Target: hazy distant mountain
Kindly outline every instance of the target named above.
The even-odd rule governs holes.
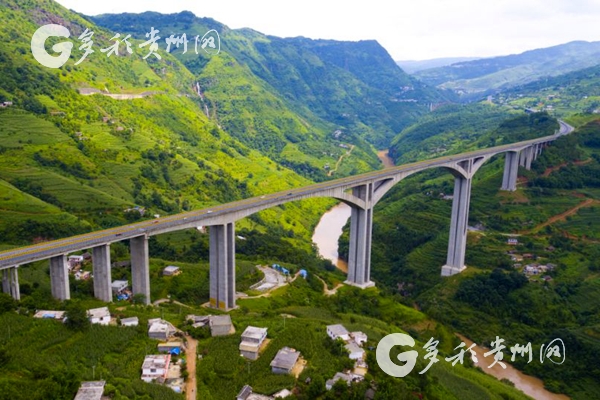
[[[507,88],[530,82],[542,77],[554,76],[600,64],[600,42],[576,41],[556,46],[528,51],[520,54],[481,59],[472,61],[460,62],[447,66],[424,70],[417,72],[414,76],[429,84],[466,93],[474,93]]]
[[[410,74],[423,70],[447,66],[456,63],[461,62],[465,62],[480,59],[475,57],[447,57],[443,58],[439,58],[424,60],[400,60],[395,62],[405,71]]]

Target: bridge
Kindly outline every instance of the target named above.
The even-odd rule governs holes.
[[[364,288],[374,285],[370,278],[373,207],[395,185],[410,175],[433,168],[444,168],[454,175],[454,189],[447,260],[441,269],[441,276],[454,275],[464,270],[468,218],[472,178],[484,163],[497,154],[505,153],[505,164],[501,190],[516,191],[518,166],[529,169],[544,147],[561,136],[573,132],[573,127],[559,120],[560,128],[555,134],[541,138],[413,163],[252,198],[174,215],[0,252],[0,264],[3,291],[19,300],[18,267],[39,260],[49,260],[52,295],[59,300],[70,299],[67,254],[88,249],[92,251],[94,296],[106,302],[112,301],[110,247],[111,243],[130,240],[132,278],[132,293],[143,295],[146,303],[150,303],[149,261],[148,240],[150,236],[202,226],[209,226],[210,305],[228,311],[235,307],[235,222],[260,211],[294,201],[318,197],[336,198],[352,207],[351,218],[347,284]]]

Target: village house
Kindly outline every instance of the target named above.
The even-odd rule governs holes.
[[[74,399],[75,400],[101,400],[103,395],[105,385],[106,381],[86,381],[81,383],[81,385]]]
[[[350,332],[350,336],[353,341],[360,346],[361,346],[367,342],[368,338],[366,334],[362,332],[358,331],[354,332]]]
[[[328,325],[326,329],[327,329],[327,333],[329,337],[333,340],[340,338],[344,341],[348,341],[350,339],[350,335],[348,331],[343,325],[339,324],[334,324],[336,325]]]
[[[187,315],[186,320],[192,322],[192,327],[194,328],[198,328],[203,327],[209,325],[210,317],[212,316],[203,316],[191,315]]]
[[[180,268],[176,266],[168,266],[163,269],[163,276],[175,276],[180,274],[181,272]]]
[[[181,342],[177,342],[173,341],[173,342],[158,343],[157,348],[158,352],[163,353],[168,353],[174,355],[178,355],[181,353],[182,349],[183,346]]]
[[[74,274],[75,280],[86,280],[91,278],[91,272],[89,271],[78,271]]]
[[[355,360],[361,359],[363,358],[365,354],[364,350],[360,347],[355,342],[351,341],[344,346],[346,350],[347,350],[349,354],[348,355],[350,359]]]
[[[518,239],[514,238],[508,238],[507,243],[509,245],[518,245]]]
[[[38,310],[34,316],[34,318],[49,319],[63,320],[65,317],[65,311],[58,311],[42,310]]]
[[[245,385],[236,396],[236,400],[247,400],[252,393],[252,387],[248,385]]]
[[[145,357],[142,367],[142,372],[141,379],[148,383],[158,380],[160,384],[166,377],[169,369],[169,365],[171,360],[171,354],[162,354],[160,355],[149,355]]]
[[[137,326],[139,325],[139,321],[138,317],[130,317],[128,318],[122,318],[120,322],[121,322],[121,326],[129,326],[127,327]]]
[[[109,325],[111,319],[111,315],[108,307],[101,307],[99,308],[91,309],[87,311],[88,318],[89,318],[91,324]]]
[[[241,337],[241,342],[239,348],[241,355],[248,359],[255,360],[258,358],[260,348],[267,336],[267,328],[262,328],[258,327],[248,326],[243,333]]]
[[[128,288],[129,282],[126,280],[116,280],[112,282],[111,287],[113,294],[116,295],[120,294]]]
[[[172,325],[167,322],[160,319],[153,319],[148,321],[149,326],[148,331],[148,336],[153,339],[162,340],[166,340],[173,334],[175,330]]]
[[[330,391],[337,381],[342,380],[346,382],[348,386],[350,386],[352,382],[359,382],[365,379],[364,378],[364,377],[358,375],[339,372],[337,372],[332,379],[327,380],[326,383],[326,389]]]
[[[290,374],[293,368],[298,360],[300,353],[294,349],[288,347],[284,347],[279,350],[275,357],[270,364],[273,373],[278,374]]]
[[[228,315],[221,315],[217,316],[210,316],[209,323],[210,327],[212,336],[222,336],[232,334],[235,332],[234,328],[232,324],[231,317]]]
[[[84,260],[83,256],[79,255],[70,255],[67,260],[68,264],[69,270],[71,270],[79,266],[82,264]]]
[[[523,261],[523,257],[522,256],[517,254],[513,254],[511,257],[511,260],[514,262],[521,262]]]

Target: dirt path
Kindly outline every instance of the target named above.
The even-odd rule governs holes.
[[[542,175],[543,177],[547,177],[553,172],[557,171],[566,166],[569,164],[565,162],[557,166],[547,168]],[[579,161],[574,161],[573,164],[579,166],[585,165],[592,161],[591,157],[590,159]]]
[[[327,296],[335,295],[338,289],[344,285],[342,283],[338,283],[333,289],[329,289],[325,281],[321,278],[319,276],[315,275],[322,283],[323,285],[323,294]]]
[[[600,203],[600,201],[593,199],[588,199],[574,207],[560,214],[554,216],[550,218],[546,221],[530,230],[519,232],[522,234],[528,234],[536,232],[545,227],[552,224],[556,223],[556,222],[565,220],[569,216],[574,215],[579,209]]]
[[[186,396],[187,400],[196,400],[197,396],[196,375],[196,364],[197,356],[196,352],[197,346],[197,340],[196,340],[189,336],[187,336],[186,362],[188,373],[188,377],[186,385]]]
[[[328,172],[328,176],[332,176],[333,173],[336,172],[344,157],[350,156],[352,152],[355,147],[355,145],[351,145],[349,150],[345,153],[341,155],[336,163],[335,168],[331,170]]]
[[[157,306],[162,303],[170,302],[171,300],[172,299],[165,298],[154,301],[152,304],[155,306]],[[172,300],[173,304],[174,304],[190,308],[193,308],[190,306],[175,300]]]

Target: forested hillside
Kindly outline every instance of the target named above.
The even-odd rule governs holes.
[[[512,343],[526,342],[547,343],[558,336],[566,342],[567,360],[564,366],[518,363],[526,372],[540,376],[551,390],[568,393],[574,399],[588,399],[599,390],[596,377],[599,366],[592,355],[599,351],[600,311],[596,305],[600,286],[598,274],[598,218],[600,163],[599,141],[600,125],[594,120],[552,144],[533,165],[532,171],[521,170],[517,192],[500,192],[504,161],[503,157],[494,158],[474,177],[469,224],[478,228],[468,234],[466,271],[451,278],[440,278],[440,269],[445,261],[452,201],[444,200],[443,195],[452,193],[453,184],[450,174],[441,172],[425,172],[423,176],[403,181],[378,204],[374,212],[372,266],[374,281],[400,295],[404,304],[416,304],[430,316],[453,326],[457,331],[466,333],[479,343],[490,343],[497,335]],[[531,124],[538,127],[537,134],[551,134],[555,128],[554,122],[538,113],[504,122],[491,135],[510,141],[521,140],[529,135]],[[525,264],[554,264],[556,268],[544,274],[528,276],[524,274]],[[508,250],[518,255],[529,254],[532,259],[513,261]],[[507,244],[508,235],[518,238],[519,245],[515,247]],[[346,238],[341,243],[343,251],[347,251]],[[574,116],[572,121],[583,121],[583,116]]]
[[[185,31],[204,32],[210,27],[221,31],[223,51],[227,53],[238,63],[249,69],[243,78],[247,82],[246,93],[248,102],[238,98],[230,99],[230,86],[223,86],[222,80],[216,78],[219,74],[227,73],[227,67],[220,64],[214,72],[210,71],[211,66],[193,54],[184,54],[182,49],[172,51],[200,79],[207,98],[213,106],[217,116],[222,115],[232,122],[244,117],[237,114],[235,105],[256,107],[257,96],[253,95],[252,85],[261,85],[284,99],[287,105],[309,120],[318,117],[332,124],[335,128],[343,131],[343,140],[355,141],[360,138],[383,147],[393,135],[420,115],[426,113],[430,102],[435,103],[452,98],[452,94],[440,92],[427,87],[401,70],[385,50],[376,41],[343,42],[328,40],[314,40],[303,38],[281,38],[265,35],[250,29],[231,30],[222,25],[215,27],[214,21],[198,18],[189,12],[167,15],[146,12],[141,14],[102,15],[90,18],[100,25],[140,36],[151,26],[161,26],[165,34],[180,34]],[[218,104],[233,112],[221,112]]]

